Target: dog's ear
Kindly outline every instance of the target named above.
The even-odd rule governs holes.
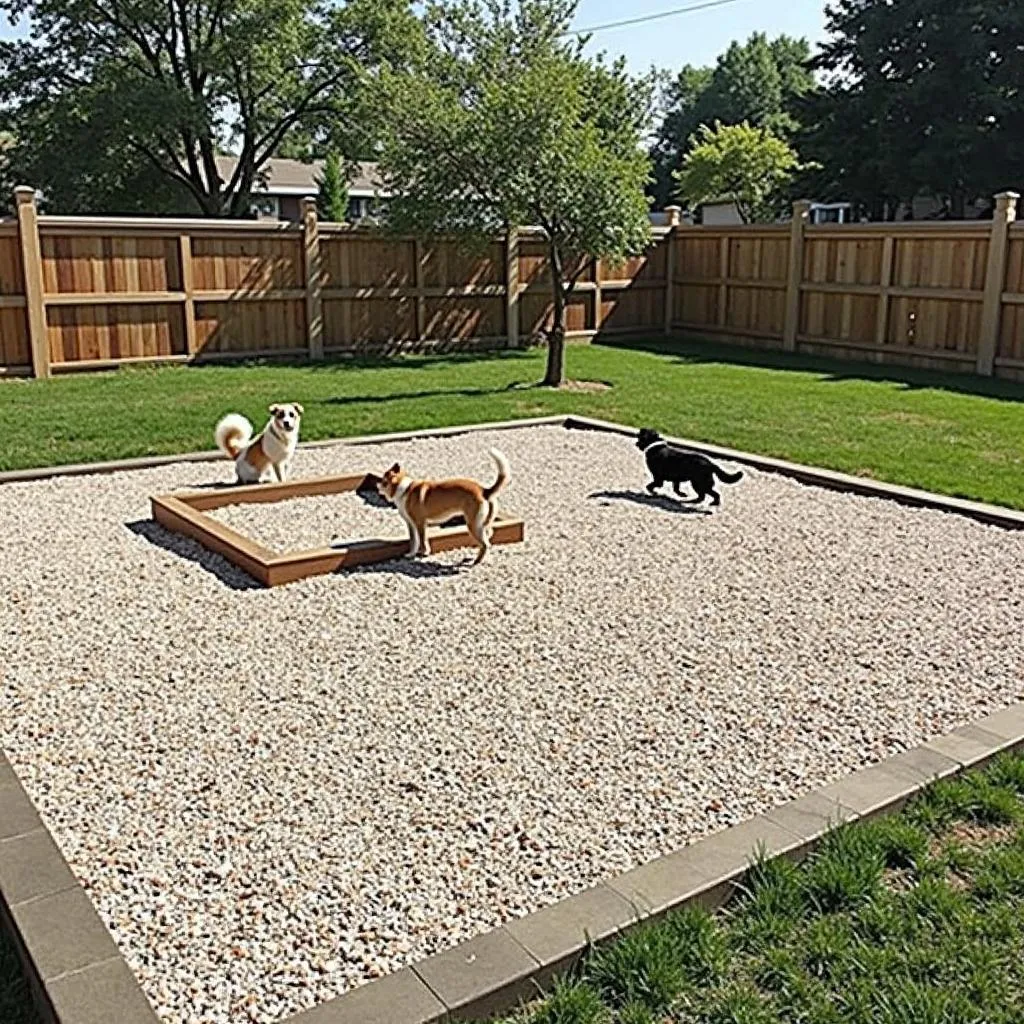
[[[304,409],[302,405],[298,403],[294,403],[294,408],[300,416],[304,415]]]
[[[393,464],[387,472],[390,475],[394,475],[398,474],[401,470],[400,464],[396,462],[397,463]]]
[[[269,405],[268,411],[272,414],[276,414],[280,410],[281,406],[277,403]]]

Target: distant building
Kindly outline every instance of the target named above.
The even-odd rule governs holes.
[[[301,198],[318,195],[319,187],[316,179],[322,175],[323,161],[317,160],[310,163],[281,158],[271,158],[263,167],[257,183],[253,190],[253,213],[261,219],[288,221],[301,220]],[[347,220],[353,223],[375,216],[388,197],[382,186],[376,162],[358,162],[349,181],[349,202]],[[229,182],[238,162],[235,156],[218,156],[217,161],[219,175],[225,182]]]

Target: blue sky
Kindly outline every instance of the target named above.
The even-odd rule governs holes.
[[[757,30],[774,36],[781,33],[805,37],[814,42],[823,37],[823,0],[737,0],[724,6],[597,33],[589,46],[594,51],[606,50],[610,55],[625,55],[633,71],[642,72],[652,65],[675,70],[685,64],[709,64],[734,40],[743,40]],[[689,0],[581,0],[576,26],[581,29],[608,22],[666,12],[698,1]],[[14,33],[5,20],[0,26],[0,38],[8,38]]]
[[[721,7],[677,15],[642,24],[612,29],[594,34],[590,50],[625,55],[633,71],[642,72],[651,65],[676,70],[686,63],[698,65],[712,64],[717,56],[734,40],[745,40],[753,32],[761,31],[773,36],[784,33],[817,42],[824,36],[824,0],[737,0]],[[632,0],[628,4],[618,0],[581,0],[575,27],[583,29],[600,24],[667,12],[685,6],[690,6],[699,0]]]

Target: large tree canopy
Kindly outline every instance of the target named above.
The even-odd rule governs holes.
[[[382,61],[399,58],[413,38],[414,19],[408,0],[353,0],[334,6],[316,0],[0,0],[0,14],[30,19],[30,38],[0,44],[0,103],[15,140],[6,174],[43,189],[52,208],[75,212],[122,210],[187,203],[207,216],[244,216],[262,165],[295,134],[359,124],[354,112],[369,76]],[[227,182],[218,173],[216,154],[230,144],[239,158]]]
[[[788,138],[798,126],[789,111],[795,101],[813,90],[814,78],[808,67],[810,49],[807,41],[782,35],[771,41],[765,34],[754,34],[743,44],[735,42],[719,58],[714,68],[684,67],[669,88],[665,116],[652,151],[656,172],[653,190],[657,201],[663,204],[674,198],[674,173],[680,169],[694,137],[702,126],[749,124],[754,127],[767,129],[782,138]]]
[[[855,200],[876,217],[923,192],[949,200],[952,216],[963,216],[966,202],[1021,183],[1024,178],[1024,143],[1019,125],[1024,114],[1024,4],[998,0],[979,0],[957,4],[936,0],[838,0],[827,8],[828,39],[815,63],[825,80],[825,89],[797,106],[806,128],[800,150],[822,166],[812,183],[822,197]]]
[[[650,231],[644,188],[650,165],[641,145],[651,92],[647,83],[630,80],[621,64],[611,66],[584,58],[581,42],[565,36],[576,7],[575,0],[447,0],[429,5],[424,24],[428,44],[415,71],[384,74],[386,127],[381,158],[384,174],[396,195],[388,215],[394,229],[424,233],[456,233],[471,239],[526,225],[539,225],[546,234],[553,309],[545,383],[560,384],[563,378],[566,307],[572,285],[593,258],[619,259],[644,250]]]

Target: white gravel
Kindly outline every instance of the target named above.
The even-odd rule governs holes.
[[[296,552],[359,539],[400,539],[408,536],[408,529],[394,507],[375,494],[346,493],[337,495],[308,497],[280,503],[233,505],[210,511],[209,515],[276,553]]]
[[[67,478],[0,488],[2,607],[0,611],[0,741],[165,1022],[271,1022],[559,898],[1013,701],[1024,690],[1024,536],[941,513],[837,494],[750,471],[714,515],[686,514],[642,499],[643,459],[627,439],[548,428],[298,453],[300,475],[382,469],[395,457],[419,473],[493,475],[487,449],[496,443],[510,458],[514,475],[501,507],[526,519],[527,543],[499,548],[475,570],[465,552],[322,577],[272,591],[252,588],[220,559],[149,524],[149,495],[231,478],[230,464],[184,464],[109,476]],[[344,536],[378,511],[349,499],[260,509],[282,540]]]

